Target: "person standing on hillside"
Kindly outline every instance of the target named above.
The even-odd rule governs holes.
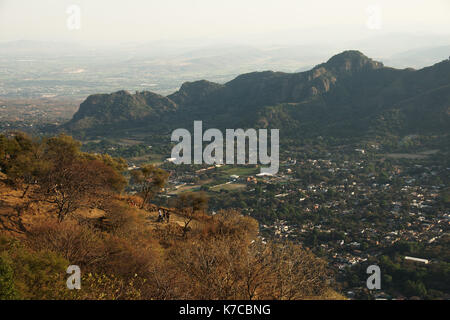
[[[166,222],[169,223],[170,216],[170,212],[168,210],[166,213]]]
[[[163,221],[163,216],[160,208],[158,211],[158,220],[156,221],[160,222]]]

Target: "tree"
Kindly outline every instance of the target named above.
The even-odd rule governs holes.
[[[153,165],[147,165],[139,169],[131,171],[132,176],[131,183],[137,185],[140,191],[139,192],[143,199],[141,206],[141,209],[145,207],[145,206],[164,186],[167,181],[169,174],[165,171]]]
[[[36,183],[41,171],[45,170],[48,166],[48,163],[43,159],[44,153],[43,142],[39,140],[28,137],[26,134],[18,132],[19,133],[14,133],[7,137],[3,135],[0,136],[0,165],[10,180],[16,187],[23,188],[22,198],[24,198],[31,185]]]
[[[56,206],[56,213],[60,222],[68,215],[84,205],[100,205],[110,197],[113,193],[120,192],[126,184],[125,179],[119,171],[123,166],[121,160],[115,160],[110,157],[99,156],[86,154],[80,151],[81,144],[70,136],[64,135],[60,135],[46,140],[43,147],[45,155],[43,159],[47,164],[44,169],[40,170],[37,179],[39,187],[36,192],[39,198]]]
[[[71,163],[65,163],[62,168],[54,166],[45,176],[41,178],[39,191],[45,201],[56,205],[56,211],[59,221],[62,221],[68,214],[72,213],[84,205],[94,205],[101,206],[101,203],[107,200],[113,193],[121,191],[123,180],[119,173],[109,166],[98,160],[77,159]]]
[[[200,192],[196,193],[184,193],[179,196],[176,203],[177,208],[184,221],[183,232],[184,237],[189,229],[189,225],[193,219],[198,217],[203,214],[207,207],[208,203],[208,198],[204,192]]]
[[[51,165],[48,161],[44,159],[44,153],[43,144],[37,141],[31,141],[31,143],[27,149],[22,149],[18,155],[11,162],[7,172],[9,178],[13,180],[14,184],[23,188],[22,198],[24,198],[30,188],[30,186],[37,183],[39,178]]]
[[[94,204],[103,201],[114,192],[120,192],[126,184],[126,180],[120,172],[124,170],[125,164],[123,159],[114,159],[107,155],[91,155],[80,151],[81,143],[64,134],[46,139],[33,139],[22,133],[13,133],[8,136],[0,135],[0,165],[12,182],[18,186],[22,186],[24,190],[22,195],[23,199],[32,184],[37,185],[37,189],[33,187],[34,195],[39,197],[30,201],[42,200],[56,205],[57,217],[61,222],[64,217],[78,209],[83,204]],[[18,212],[19,219],[22,213]]]
[[[69,164],[70,164],[82,154],[80,150],[81,144],[79,141],[77,141],[70,136],[63,134],[53,137],[49,138],[45,143],[45,147],[46,159],[52,162],[52,166],[63,168]]]

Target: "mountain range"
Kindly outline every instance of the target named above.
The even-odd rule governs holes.
[[[304,72],[290,73],[268,71],[243,74],[224,84],[220,84],[204,80],[183,83],[179,90],[167,96],[146,91],[133,93],[120,91],[109,94],[95,94],[88,97],[82,104],[72,119],[59,128],[78,136],[115,136],[132,133],[167,133],[176,128],[191,128],[194,120],[203,120],[204,128],[280,128],[280,134],[291,137],[327,135],[338,136],[363,136],[373,134],[394,134],[447,133],[450,126],[450,59],[419,70],[389,68],[357,51],[349,50],[333,56],[326,62]]]

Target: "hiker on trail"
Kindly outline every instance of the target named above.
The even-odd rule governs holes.
[[[166,222],[169,223],[170,216],[170,212],[168,210],[166,213]]]
[[[156,221],[160,222],[163,221],[163,217],[161,211],[161,209],[159,209],[158,212],[159,212],[158,216],[158,220]]]

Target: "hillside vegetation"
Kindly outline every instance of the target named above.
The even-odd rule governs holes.
[[[329,281],[332,277],[325,262],[300,246],[289,242],[262,242],[258,236],[258,225],[256,221],[233,210],[221,211],[214,215],[207,214],[207,200],[203,194],[184,194],[169,208],[160,208],[169,215],[162,220],[151,200],[165,184],[167,173],[157,167],[149,166],[133,173],[131,178],[140,190],[138,195],[127,195],[122,191],[128,180],[123,174],[124,162],[120,159],[80,152],[80,144],[68,136],[62,135],[46,139],[36,139],[18,133],[0,137],[0,166],[2,171],[0,179],[0,299],[313,299],[341,299],[342,297],[331,289]],[[77,265],[82,269],[81,290],[68,290],[66,286],[68,265]]]

